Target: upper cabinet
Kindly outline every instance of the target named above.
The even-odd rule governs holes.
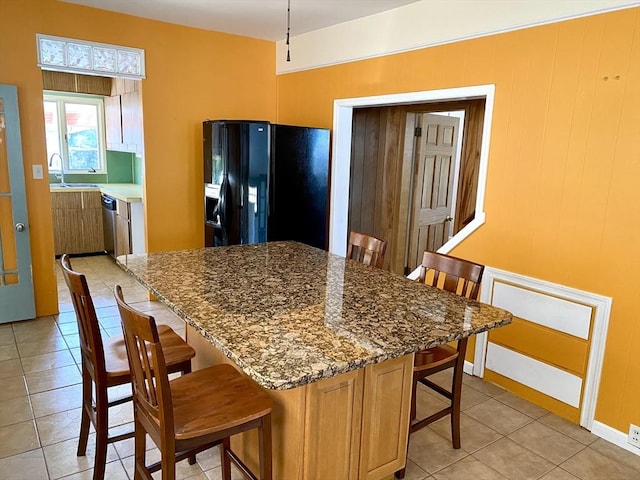
[[[125,151],[141,154],[143,146],[142,105],[139,85],[139,81],[122,79],[113,79],[110,97],[106,97],[104,102],[105,110],[106,136],[108,150]]]
[[[42,70],[43,90],[85,93],[104,96],[104,106],[106,145],[108,150],[122,151],[143,154],[143,137],[142,106],[140,86],[140,80],[103,77]]]
[[[121,94],[122,135],[123,143],[127,145],[136,145],[135,150],[129,150],[137,153],[142,153],[143,136],[142,127],[142,109],[141,96],[139,90]]]
[[[107,149],[115,149],[114,146],[121,146],[123,142],[122,133],[121,102],[121,98],[118,94],[117,96],[104,97],[104,111],[105,119],[106,139]]]

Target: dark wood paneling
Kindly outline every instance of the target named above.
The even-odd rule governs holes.
[[[362,185],[365,153],[364,149],[365,141],[365,131],[366,113],[358,109],[354,111],[352,127],[352,145],[351,154],[350,177],[349,216],[349,226],[350,230],[361,231],[361,210],[363,198]]]
[[[465,110],[465,120],[459,181],[458,182],[458,193],[455,218],[454,231],[458,233],[475,215],[475,211],[479,172],[480,154],[481,148],[485,106],[484,99],[468,101]]]
[[[409,202],[410,191],[402,185],[408,186],[411,182],[403,182],[402,172],[411,170],[402,162],[413,162],[412,155],[405,155],[404,148],[412,143],[406,140],[405,128],[408,113],[465,110],[465,120],[461,153],[461,171],[458,184],[458,194],[454,230],[459,231],[468,219],[472,220],[475,210],[485,100],[471,100],[414,105],[354,109],[353,117],[349,211],[349,229],[369,234],[384,239],[388,242],[384,268],[400,273],[404,270],[404,252],[406,240],[406,222],[406,208],[402,208],[403,202]],[[445,233],[441,225],[425,233],[424,243],[434,244],[436,237],[440,237]]]
[[[110,95],[111,89],[111,78],[97,76],[81,75],[76,75],[76,91],[79,93],[84,93],[107,96]]]
[[[388,252],[385,258],[385,268],[389,268],[396,251],[399,247],[398,243],[394,241],[398,223],[398,216],[402,167],[404,136],[406,112],[396,107],[386,108],[386,117],[384,135],[384,153],[382,161],[382,172],[381,181],[378,185],[379,199],[379,216],[374,227],[374,235],[388,240]]]
[[[364,136],[365,136],[362,178],[362,202],[360,214],[361,221],[360,225],[363,232],[373,234],[375,223],[376,186],[378,165],[380,160],[379,153],[379,142],[381,125],[380,120],[380,109],[368,109],[363,113],[366,115]]]
[[[57,72],[42,70],[43,85],[43,89],[48,90],[68,92],[76,92],[76,83],[74,74],[59,72]]]
[[[84,93],[98,95],[109,96],[111,92],[111,85],[112,79],[107,77],[94,76],[42,70],[43,85],[43,89],[47,90],[77,93]]]

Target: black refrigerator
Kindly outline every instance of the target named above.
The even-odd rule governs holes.
[[[205,202],[205,246],[216,246],[257,243],[282,240],[294,240],[323,249],[327,247],[327,215],[329,160],[329,130],[316,128],[273,124],[263,121],[208,120],[203,122]]]

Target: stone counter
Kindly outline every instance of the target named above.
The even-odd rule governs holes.
[[[262,386],[271,389],[288,389],[346,372],[510,323],[511,313],[411,281],[401,276],[377,269],[295,242],[274,242],[265,244],[211,248],[118,257],[118,263]]]

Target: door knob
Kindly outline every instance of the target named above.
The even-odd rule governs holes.
[[[15,226],[16,231],[21,232],[23,232],[25,229],[25,225],[22,223],[17,223]]]
[[[449,222],[453,221],[453,217],[449,216],[448,215],[445,219],[445,222]]]

